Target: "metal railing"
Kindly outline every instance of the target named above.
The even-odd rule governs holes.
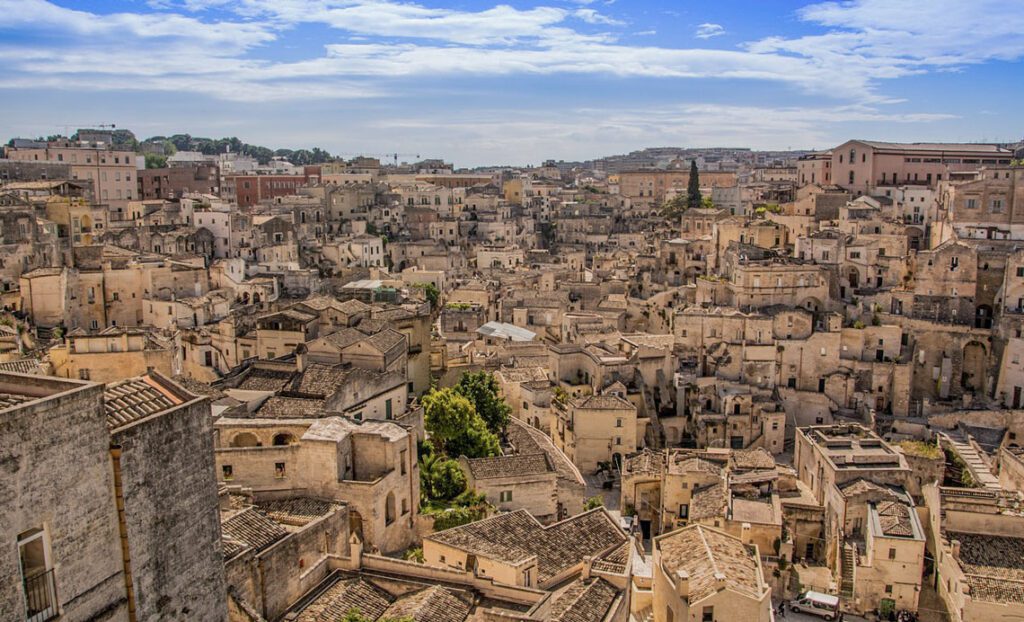
[[[57,617],[58,609],[55,582],[54,570],[50,569],[24,579],[24,590],[26,601],[26,622],[43,622]]]

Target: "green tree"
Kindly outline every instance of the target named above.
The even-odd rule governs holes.
[[[600,495],[596,495],[589,498],[585,501],[584,511],[588,511],[596,508],[604,506],[604,500]]]
[[[465,491],[467,482],[466,478],[457,460],[449,459],[443,459],[439,464],[435,470],[432,488],[436,495],[435,499],[444,500],[451,500],[459,496]]]
[[[710,196],[702,197],[702,207],[709,209],[713,209],[715,206],[711,197]]]
[[[499,385],[493,374],[485,371],[464,373],[454,389],[473,403],[477,413],[487,425],[488,430],[496,434],[504,434],[510,418],[511,408],[499,394]]]
[[[145,168],[148,169],[162,168],[166,167],[167,160],[166,156],[155,154],[147,154],[144,156],[145,160]]]
[[[677,195],[662,205],[661,212],[663,216],[671,218],[676,218],[682,215],[686,210],[688,206],[686,197],[681,195]]]
[[[425,426],[434,447],[453,457],[464,455],[471,458],[497,455],[500,451],[497,437],[488,430],[485,422],[476,412],[472,402],[450,387],[429,393],[423,398]]]
[[[688,182],[687,195],[687,206],[690,208],[700,208],[702,205],[702,198],[700,190],[700,185],[698,168],[695,160],[691,160],[691,164]]]
[[[438,309],[439,300],[440,298],[440,292],[436,286],[432,283],[425,282],[423,283],[417,283],[412,286],[423,289],[427,300],[430,302],[432,311]]]

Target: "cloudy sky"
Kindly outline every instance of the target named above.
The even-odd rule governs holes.
[[[827,148],[852,137],[897,140],[1008,141],[1024,138],[1024,0],[858,0],[831,2],[648,0],[197,0],[0,0],[0,137],[63,133],[63,128],[113,122],[143,137],[181,132],[214,137],[231,136],[272,147],[320,147],[344,154],[396,151],[451,160],[460,166],[537,163],[545,158],[583,159],[651,146],[744,146],[767,149]]]

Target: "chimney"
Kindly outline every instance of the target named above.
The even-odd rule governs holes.
[[[960,561],[961,543],[959,540],[951,540],[951,554],[955,560]]]
[[[744,522],[741,526],[741,533],[740,538],[743,543],[747,545],[751,544],[752,538],[752,530],[750,522]]]
[[[720,591],[726,589],[726,575],[721,572],[716,572],[714,575],[715,585],[716,591]]]
[[[681,598],[687,599],[689,595],[689,573],[685,570],[681,569],[676,571],[676,581],[677,595]]]
[[[594,559],[592,556],[584,556],[582,568],[581,573],[581,579],[586,580],[590,578],[592,570],[592,566]]]
[[[307,362],[307,355],[308,349],[305,343],[300,343],[295,347],[296,363],[296,368],[299,373],[303,372],[305,370]]]

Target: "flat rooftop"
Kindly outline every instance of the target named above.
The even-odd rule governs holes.
[[[877,468],[902,468],[901,456],[888,443],[866,428],[855,425],[838,425],[836,426],[816,426],[799,429],[807,439],[838,469]]]

